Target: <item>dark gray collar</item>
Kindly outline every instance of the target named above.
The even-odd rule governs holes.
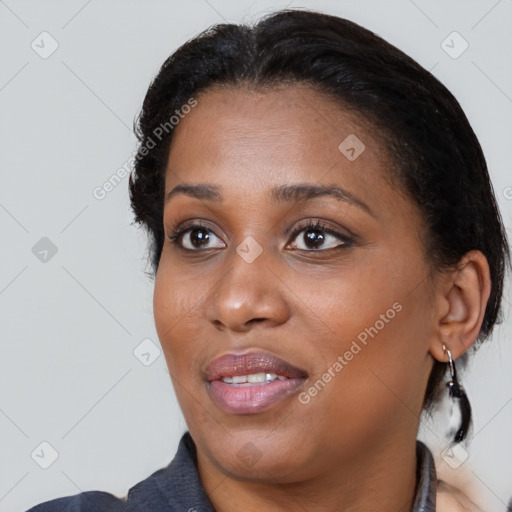
[[[176,456],[168,466],[154,473],[147,479],[130,489],[128,497],[128,505],[143,503],[146,508],[143,510],[162,511],[180,511],[215,512],[201,483],[197,468],[196,447],[188,431],[181,438]],[[417,485],[413,508],[410,512],[435,512],[435,506],[437,483],[436,470],[431,452],[421,441],[417,441],[416,447],[417,457]],[[161,506],[165,503],[165,509]]]

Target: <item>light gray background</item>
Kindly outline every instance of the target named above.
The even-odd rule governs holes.
[[[101,201],[91,193],[124,165],[136,145],[130,128],[149,83],[164,59],[184,41],[218,21],[250,21],[278,7],[308,7],[347,17],[377,32],[420,62],[452,90],[464,108],[482,144],[506,224],[511,227],[512,197],[510,162],[512,127],[512,0],[444,1],[283,1],[227,0],[147,1],[36,1],[0,0],[0,84],[2,172],[0,199],[1,248],[0,303],[2,311],[0,413],[1,444],[0,511],[21,512],[38,502],[91,489],[106,490],[122,497],[132,485],[169,463],[185,428],[170,382],[162,354],[146,367],[132,352],[146,337],[159,347],[152,319],[152,282],[144,274],[145,236],[131,224],[126,178]],[[512,493],[512,397],[510,297],[507,293],[505,321],[462,378],[474,407],[475,428],[468,459],[457,469],[451,469],[440,455],[446,444],[444,433],[446,412],[424,424],[422,436],[435,453],[440,475],[464,488],[487,511],[503,511]],[[455,30],[470,44],[468,50],[454,60],[440,45]],[[48,237],[59,251],[42,263],[31,250],[42,237]],[[58,49],[45,60],[31,48],[32,41],[47,52],[52,42],[40,32],[47,31],[58,43]],[[40,442],[47,441],[59,454],[48,470],[39,467],[51,454]]]

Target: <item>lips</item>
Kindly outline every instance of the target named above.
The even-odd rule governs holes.
[[[275,356],[264,352],[249,352],[242,354],[226,354],[216,359],[209,364],[205,371],[208,392],[213,402],[225,412],[232,414],[255,414],[266,410],[283,401],[301,388],[307,377],[306,372]],[[246,380],[243,376],[261,377]],[[267,377],[261,380],[263,374]]]
[[[274,373],[291,379],[302,378],[307,376],[306,372],[296,367],[277,357],[265,352],[250,352],[243,354],[227,354],[220,357],[211,362],[206,369],[205,373],[208,381],[222,380],[222,378],[246,375],[260,373]]]

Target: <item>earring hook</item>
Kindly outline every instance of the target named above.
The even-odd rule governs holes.
[[[442,345],[444,353],[447,354],[448,358],[448,364],[451,377],[452,381],[456,382],[457,378],[456,371],[451,352],[444,343]]]
[[[455,366],[451,352],[443,341],[442,345],[444,353],[448,355],[448,365],[451,377],[451,379],[447,384],[450,396],[457,399],[459,403],[461,411],[461,424],[457,432],[456,431],[454,442],[458,443],[464,440],[470,427],[471,419],[471,406],[464,390],[458,381]]]

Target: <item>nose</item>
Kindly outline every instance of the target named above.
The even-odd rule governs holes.
[[[249,263],[233,250],[231,255],[226,259],[223,275],[212,291],[207,311],[207,318],[218,330],[228,330],[240,332],[248,331],[259,324],[265,324],[272,328],[286,322],[290,314],[285,292],[286,288],[284,284],[279,278],[277,272],[269,267],[270,260],[262,254],[255,260]]]

